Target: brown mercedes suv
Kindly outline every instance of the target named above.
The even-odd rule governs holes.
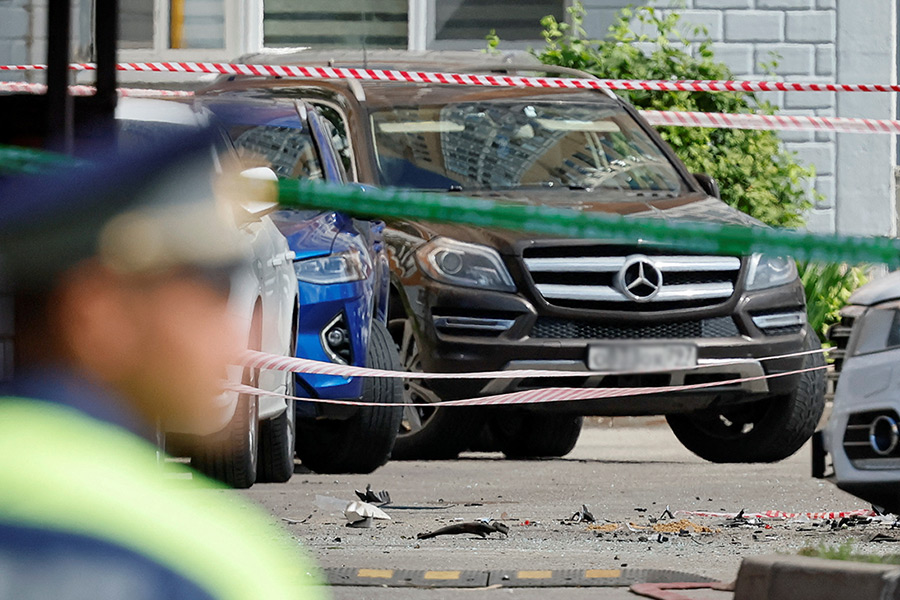
[[[760,377],[822,365],[821,355],[766,359],[820,347],[807,322],[803,291],[791,258],[766,255],[720,256],[663,248],[636,238],[629,245],[597,239],[554,239],[521,232],[396,220],[385,231],[392,262],[391,330],[408,370],[457,372],[535,368],[560,370],[559,378],[475,380],[407,381],[407,398],[434,404],[432,409],[406,409],[394,458],[451,457],[479,440],[511,457],[561,456],[572,450],[586,415],[665,415],[678,440],[697,455],[716,462],[769,462],[791,456],[811,435],[824,407],[824,375],[822,370],[771,378]],[[543,205],[639,217],[762,226],[719,200],[715,182],[705,175],[691,175],[649,124],[627,103],[609,92],[561,89],[509,88],[347,80],[227,77],[200,94],[290,98],[315,105],[328,120],[350,178],[364,184],[489,198],[524,206]],[[244,63],[323,65],[453,72],[543,73],[551,69],[517,55],[494,57],[476,53],[371,52],[363,54],[298,52],[244,56]],[[440,401],[540,387],[668,387],[709,383],[701,389],[491,410],[440,407]],[[566,374],[589,369],[617,373],[605,375]]]

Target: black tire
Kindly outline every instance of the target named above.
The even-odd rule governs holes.
[[[400,379],[367,377],[364,384],[363,400],[384,406],[362,407],[351,417],[345,420],[319,420],[301,419],[297,421],[297,454],[306,467],[317,473],[370,473],[387,462],[391,455],[400,425],[402,407],[393,405],[401,403],[403,396]],[[372,328],[368,350],[368,366],[376,369],[401,370],[396,349],[384,324],[375,320]]]
[[[472,408],[405,407],[393,453],[393,460],[435,460],[456,458],[460,452],[468,448],[483,427],[484,421]],[[403,363],[403,369],[409,372],[421,371],[417,342],[408,319],[391,320],[391,332]],[[403,382],[404,402],[437,404],[442,400],[422,380],[408,379]]]
[[[826,379],[824,369],[801,373],[797,387],[789,394],[727,409],[684,415],[668,415],[667,420],[674,434],[688,450],[709,461],[719,463],[777,462],[794,454],[812,436],[824,410]],[[823,354],[811,354],[804,357],[801,369],[825,366]],[[821,345],[814,333],[808,332],[805,349],[820,349]]]
[[[258,461],[258,401],[255,395],[240,394],[233,418],[223,431],[205,438],[200,442],[191,459],[191,466],[197,470],[234,488],[243,489],[251,487],[256,480]]]
[[[583,423],[583,416],[518,413],[511,412],[506,414],[498,414],[491,419],[490,430],[493,438],[506,457],[512,459],[535,458],[552,458],[565,456],[573,449],[579,438]]]
[[[234,488],[245,489],[252,486],[257,477],[259,450],[258,438],[259,434],[259,417],[258,399],[256,395],[240,394],[234,414],[230,422],[222,431],[201,439],[191,459],[191,465],[199,471]],[[260,305],[257,303],[252,320],[248,345],[249,349],[257,350],[261,349],[262,331],[262,317]],[[245,368],[242,375],[242,383],[254,387],[258,387],[260,370]]]
[[[294,471],[295,440],[296,422],[294,400],[289,400],[285,411],[276,417],[262,421],[260,425],[259,446],[259,467],[257,477],[258,482],[284,483],[290,480]],[[288,388],[288,395],[293,395],[293,385]]]

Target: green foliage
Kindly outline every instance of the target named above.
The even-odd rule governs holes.
[[[828,326],[839,321],[839,311],[845,304],[854,290],[865,283],[866,279],[863,269],[858,267],[849,267],[844,264],[800,262],[798,266],[807,301],[808,320],[823,342]]]
[[[858,562],[895,565],[900,563],[900,555],[876,555],[858,554],[853,552],[853,545],[849,542],[836,546],[831,546],[821,545],[816,548],[807,547],[800,550],[798,554],[802,556]]]
[[[735,78],[727,66],[715,60],[710,41],[703,28],[695,27],[686,32],[677,12],[660,10],[653,7],[625,8],[620,12],[607,37],[599,40],[587,39],[583,26],[584,10],[579,2],[569,9],[570,23],[560,23],[551,15],[541,20],[546,46],[535,54],[543,63],[583,70],[602,78],[619,79],[705,79],[728,80]],[[806,188],[814,170],[798,165],[793,154],[785,151],[774,131],[663,127],[658,130],[692,172],[707,173],[718,181],[725,202],[772,226],[796,227],[804,225],[803,212],[811,206]],[[627,92],[627,99],[637,107],[646,109],[738,113],[773,111],[773,107],[745,93],[643,92]],[[697,43],[692,53],[688,36],[705,38]],[[491,47],[496,49],[498,41],[495,34],[491,39]],[[773,68],[774,61],[763,68]]]

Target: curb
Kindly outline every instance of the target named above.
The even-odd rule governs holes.
[[[740,567],[734,591],[734,600],[845,600],[851,598],[857,600],[879,600],[900,599],[900,565],[882,565],[794,556],[776,555],[744,558]]]
[[[626,587],[640,583],[665,583],[684,582],[707,583],[714,580],[701,576],[672,570],[634,568],[612,569],[527,570],[414,570],[358,568],[324,568],[328,583],[333,586],[360,586],[446,588],[478,588],[492,586],[529,588],[546,587]]]

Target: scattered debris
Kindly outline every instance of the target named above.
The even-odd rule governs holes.
[[[898,538],[881,533],[878,533],[868,541],[871,542],[900,542],[900,538]]]
[[[660,533],[680,533],[684,531],[696,533],[718,533],[719,531],[710,527],[694,523],[686,518],[681,520],[665,523],[657,523],[652,525],[653,531]]]
[[[491,533],[498,532],[508,537],[509,527],[503,523],[496,521],[488,523],[478,521],[451,525],[430,532],[417,534],[417,539],[427,539],[442,535],[451,535],[468,534],[477,535],[485,539]]]
[[[379,508],[371,504],[363,502],[351,502],[343,511],[345,516],[349,522],[348,526],[363,528],[368,528],[372,526],[372,519],[389,520],[392,518]]]
[[[593,523],[595,520],[594,516],[589,510],[586,505],[583,504],[580,511],[576,512],[571,518],[570,520],[576,523],[585,522]]]
[[[620,526],[616,523],[607,523],[603,524],[593,524],[588,526],[589,531],[602,532],[610,532],[618,530]]]
[[[357,490],[354,491],[361,501],[372,504],[383,505],[391,503],[391,497],[388,491],[384,490],[377,492],[373,492],[371,488],[371,484],[367,484],[364,492]]]
[[[284,521],[290,525],[304,524],[314,515],[310,514],[305,518],[301,520],[292,519],[284,517],[281,518],[282,521]]]
[[[316,495],[314,504],[319,508],[330,513],[343,513],[346,508],[351,504],[351,501],[322,495]]]
[[[674,515],[671,511],[669,505],[667,505],[665,509],[658,519],[658,520],[662,520],[666,518],[671,519],[675,519]]]

